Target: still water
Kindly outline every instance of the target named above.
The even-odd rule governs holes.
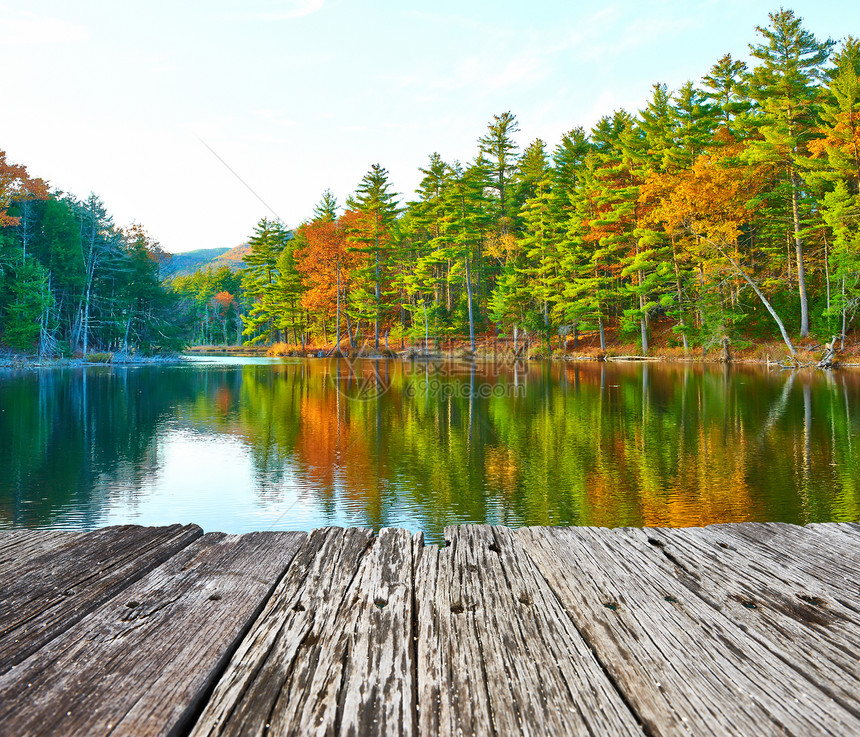
[[[738,521],[857,521],[860,511],[860,373],[795,373],[757,368],[642,364],[555,363],[477,364],[234,358],[191,360],[179,366],[100,367],[0,373],[0,526],[86,529],[113,524],[197,523],[207,531],[306,530],[325,525],[398,526],[421,532],[438,543],[447,524],[484,522],[511,525],[685,526]]]

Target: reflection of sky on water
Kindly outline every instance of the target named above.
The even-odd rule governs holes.
[[[98,525],[128,524],[157,525],[196,523],[205,530],[241,533],[259,530],[307,530],[323,526],[365,525],[364,508],[361,500],[351,500],[341,494],[343,483],[336,483],[331,504],[323,504],[312,494],[307,481],[303,482],[289,468],[267,476],[255,473],[251,452],[243,440],[180,428],[169,428],[157,438],[157,462],[146,479],[137,485],[132,478],[124,478],[121,469],[110,479],[99,480],[95,494],[106,499]],[[391,520],[388,525],[420,529],[420,516],[413,514],[405,497],[403,507],[395,502],[388,510]],[[72,511],[59,526],[74,528],[80,523]],[[391,488],[392,498],[398,499],[397,488]]]
[[[108,500],[100,525],[120,524],[163,525],[179,522],[199,524],[205,531],[248,532],[258,530],[306,530],[321,526],[363,524],[360,509],[349,510],[344,504],[325,510],[289,468],[268,476],[255,473],[251,452],[244,440],[181,428],[169,428],[158,437],[157,464],[148,478],[139,485],[117,478],[100,484],[100,490]]]

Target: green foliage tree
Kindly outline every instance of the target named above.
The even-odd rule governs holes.
[[[510,228],[509,216],[510,218],[509,192],[512,175],[516,167],[519,148],[512,136],[519,131],[519,125],[515,115],[507,111],[500,115],[496,115],[488,125],[486,134],[479,138],[479,151],[489,160],[492,170],[492,178],[490,186],[497,191],[496,211],[499,232],[506,233]]]
[[[354,195],[347,200],[347,207],[365,216],[360,222],[360,226],[351,228],[346,234],[355,251],[372,255],[372,261],[370,265],[358,280],[362,284],[373,283],[373,293],[361,286],[353,293],[357,317],[372,318],[374,323],[375,345],[377,351],[380,346],[380,326],[384,311],[390,301],[391,293],[386,290],[390,280],[395,243],[392,231],[398,211],[398,203],[388,178],[388,171],[379,164],[374,164],[361,181]]]
[[[755,29],[763,38],[763,43],[749,45],[751,53],[760,62],[753,70],[748,80],[749,92],[756,104],[749,121],[759,136],[750,142],[748,155],[751,161],[771,163],[781,171],[781,183],[771,192],[776,205],[780,199],[789,206],[789,218],[795,251],[800,311],[800,337],[809,335],[809,313],[803,235],[804,192],[800,174],[801,160],[806,154],[806,146],[816,128],[819,93],[816,83],[822,76],[833,44],[832,40],[818,41],[813,34],[803,28],[801,19],[789,9],[770,14],[770,26]]]
[[[246,344],[272,343],[280,339],[279,308],[282,304],[278,282],[280,274],[278,267],[279,260],[291,235],[281,223],[264,217],[259,221],[249,242],[251,250],[245,257],[246,267],[243,271],[242,287],[252,305],[247,315],[243,317],[245,328],[242,335],[247,336]]]

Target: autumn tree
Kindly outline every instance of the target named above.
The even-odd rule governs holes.
[[[827,285],[828,311],[841,317],[840,333],[843,347],[849,320],[860,304],[860,41],[849,36],[834,58],[834,68],[828,76],[827,99],[822,105],[821,122],[815,139],[810,142],[809,149],[813,157],[807,178],[822,191],[823,218],[832,231],[833,249],[833,276],[840,287],[831,301],[829,263]]]
[[[795,355],[795,349],[782,320],[749,267],[745,265],[743,234],[756,209],[761,206],[759,198],[767,183],[767,178],[761,175],[761,168],[738,163],[739,144],[732,142],[727,132],[726,139],[709,153],[699,156],[691,169],[679,171],[673,179],[672,186],[657,193],[659,202],[652,212],[651,217],[662,220],[668,229],[682,227],[695,237],[700,259],[709,258],[722,261],[751,288],[775,322],[790,353]],[[650,181],[644,188],[643,196],[654,195],[647,190],[655,183]]]
[[[352,274],[361,255],[349,250],[346,235],[346,229],[354,215],[345,213],[339,220],[330,219],[331,214],[337,211],[332,207],[325,207],[327,199],[324,194],[322,202],[316,207],[314,220],[300,227],[298,236],[303,245],[295,254],[297,268],[301,275],[306,289],[302,298],[302,307],[325,318],[333,314],[335,318],[335,345],[339,347],[341,342],[344,295],[348,295],[352,280]]]

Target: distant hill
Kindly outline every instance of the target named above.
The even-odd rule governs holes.
[[[200,249],[174,254],[171,260],[162,266],[162,277],[171,278],[177,276],[186,276],[192,274],[197,270],[209,267],[216,269],[226,265],[234,271],[244,267],[243,257],[250,249],[249,244],[245,243],[233,248],[222,248]]]
[[[236,247],[230,249],[212,259],[211,264],[214,269],[226,265],[232,269],[236,270],[244,267],[244,257],[252,248],[247,242]]]

